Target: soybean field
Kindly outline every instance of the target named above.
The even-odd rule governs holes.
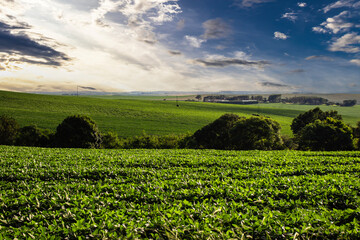
[[[0,239],[173,239],[351,239],[360,238],[360,152],[239,151],[193,150],[104,150],[48,149],[0,146]]]

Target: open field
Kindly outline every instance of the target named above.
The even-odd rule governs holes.
[[[278,121],[282,127],[282,134],[291,135],[290,125],[293,118],[300,114],[316,106],[312,106],[279,104],[237,105],[220,104],[197,102],[180,102],[180,107],[176,107],[176,103],[172,101],[140,100],[128,99],[114,99],[87,97],[42,95],[8,92],[0,91],[0,114],[7,114],[14,117],[22,126],[34,124],[40,127],[55,130],[57,126],[65,117],[75,114],[83,114],[88,115],[95,120],[102,131],[114,131],[123,137],[139,135],[144,131],[149,134],[159,134],[157,135],[192,133],[219,117],[225,113],[234,113],[243,116],[249,116],[253,114],[260,114],[268,116]],[[353,125],[360,120],[360,105],[348,108],[344,107],[320,106],[324,110],[336,110],[343,115],[345,122]]]
[[[261,151],[167,150],[113,150],[47,149],[0,146],[0,239],[8,238],[27,239],[81,239],[89,238],[104,239],[138,238],[187,239],[268,239],[360,239],[360,152],[337,152]]]

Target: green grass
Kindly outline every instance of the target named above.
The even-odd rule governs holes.
[[[92,150],[70,149],[49,149],[0,146],[0,239],[360,239],[360,152],[241,151],[185,150]]]
[[[219,117],[225,113],[234,113],[243,116],[249,116],[253,114],[260,114],[268,116],[274,119],[280,123],[282,127],[282,134],[291,135],[290,125],[293,118],[303,112],[315,107],[315,106],[290,105],[286,104],[263,104],[247,106],[196,102],[179,102],[181,107],[176,107],[176,103],[172,101],[140,100],[136,99],[117,99],[117,97],[87,97],[65,96],[42,95],[8,92],[0,91],[0,114],[7,114],[13,116],[22,126],[34,124],[40,127],[55,130],[57,126],[65,117],[75,114],[83,114],[88,115],[95,120],[102,131],[115,131],[121,136],[125,137],[139,135],[144,131],[149,134],[159,134],[157,135],[192,133]],[[353,125],[360,120],[360,105],[348,108],[342,107],[320,106],[324,110],[337,110],[343,115],[345,122]]]

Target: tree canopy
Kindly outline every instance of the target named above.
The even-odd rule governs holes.
[[[99,148],[102,140],[100,132],[95,122],[88,116],[74,115],[75,116],[70,116],[64,119],[62,123],[57,126],[55,137],[56,145],[60,147],[79,148]]]
[[[323,111],[318,107],[315,108],[299,115],[295,118],[293,120],[291,126],[291,128],[294,134],[298,134],[299,131],[307,125],[316,121],[317,120],[324,121],[328,116],[337,120],[342,120],[342,116],[337,113],[339,112],[335,111]]]
[[[304,150],[323,151],[352,150],[354,149],[352,129],[340,120],[329,117],[322,121],[318,119],[311,123],[307,125],[299,132],[298,137],[298,141],[300,149]]]

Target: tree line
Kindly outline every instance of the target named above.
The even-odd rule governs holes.
[[[101,133],[96,123],[89,116],[75,115],[67,117],[57,127],[55,132],[45,129],[41,129],[33,125],[20,128],[15,119],[5,115],[0,116],[0,145],[10,145],[44,147],[75,148],[152,148],[159,149],[182,148],[205,149],[240,150],[280,150],[284,149],[326,151],[351,150],[360,150],[360,121],[355,128],[344,123],[341,115],[336,111],[323,111],[318,107],[301,114],[294,118],[291,125],[294,137],[283,136],[280,132],[281,128],[278,122],[268,117],[255,115],[248,117],[244,117],[233,114],[226,114],[200,129],[193,134],[157,136],[144,133],[140,136],[128,138],[121,138],[114,132]]]
[[[346,107],[350,107],[357,104],[357,100],[345,100],[341,103],[337,102],[332,102],[327,99],[321,97],[311,96],[302,96],[288,97],[282,98],[282,94],[275,94],[267,96],[269,97],[267,98],[260,95],[251,96],[247,95],[232,96],[220,95],[210,95],[203,98],[203,102],[220,102],[225,101],[234,102],[243,101],[247,101],[251,100],[257,103],[287,103],[305,105],[334,105]],[[198,94],[197,99],[199,99],[198,96],[202,97]]]

